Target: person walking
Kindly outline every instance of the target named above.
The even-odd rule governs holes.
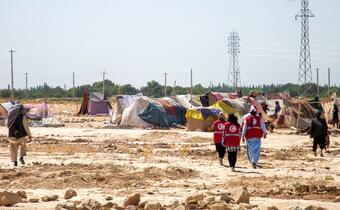
[[[320,156],[323,157],[323,151],[325,148],[327,141],[326,143],[326,138],[328,134],[328,127],[326,121],[326,120],[321,117],[322,113],[319,111],[317,111],[316,114],[316,118],[312,120],[312,121],[310,129],[310,138],[313,138],[313,148],[314,156],[317,156],[317,147],[319,146],[321,151],[320,152]]]
[[[26,156],[26,138],[27,136],[30,140],[31,138],[31,134],[26,117],[25,116],[25,110],[23,105],[18,103],[15,103],[10,109],[7,119],[7,126],[9,130],[8,132],[8,136],[10,144],[10,154],[11,160],[14,164],[14,166],[17,166],[18,164],[17,158],[18,154],[19,146],[20,148],[20,158],[19,160],[22,165],[25,165],[24,156]]]
[[[245,116],[245,118],[243,124],[243,125],[241,138],[244,144],[246,140],[247,150],[247,154],[251,163],[252,163],[253,168],[256,169],[257,167],[257,163],[259,159],[260,155],[261,141],[261,137],[266,138],[267,134],[267,132],[264,121],[257,115],[257,111],[255,106],[251,106],[250,109],[249,114]]]
[[[218,154],[219,160],[219,164],[222,165],[223,165],[223,159],[225,155],[226,151],[226,149],[222,144],[223,132],[225,128],[224,122],[225,124],[225,118],[223,113],[221,111],[218,115],[218,119],[213,123],[213,132],[214,130],[213,138],[216,150],[216,151]]]
[[[334,127],[339,128],[339,110],[337,104],[334,103],[333,107],[332,120]]]
[[[235,172],[235,167],[237,160],[237,155],[240,150],[240,126],[238,122],[238,118],[232,113],[228,115],[228,120],[225,124],[225,135],[224,133],[225,138],[224,138],[222,143],[225,148],[226,146],[226,151],[228,152],[228,156],[229,166],[231,170],[231,171]]]

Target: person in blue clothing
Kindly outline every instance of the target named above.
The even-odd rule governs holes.
[[[255,170],[257,168],[257,164],[260,156],[261,142],[261,137],[266,138],[267,134],[267,132],[265,124],[261,117],[257,115],[257,111],[255,106],[251,106],[250,109],[249,114],[246,115],[244,119],[241,137],[242,141],[247,144],[247,151],[249,159],[252,164],[252,166]]]

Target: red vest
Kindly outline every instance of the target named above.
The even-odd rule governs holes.
[[[254,138],[262,138],[263,134],[263,132],[261,126],[261,118],[257,116],[251,115],[249,116],[247,116],[245,120],[246,120],[247,129],[245,137],[247,138],[245,139]]]
[[[225,125],[224,126],[225,121],[223,120],[216,120],[213,125],[214,134],[213,137],[214,143],[220,143],[222,142],[223,132]]]
[[[224,146],[240,146],[240,126],[238,125],[236,125],[230,122],[226,122],[225,125],[225,135]]]

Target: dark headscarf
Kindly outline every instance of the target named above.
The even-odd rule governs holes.
[[[229,113],[231,114],[228,114],[228,122],[230,122],[234,124],[239,125],[237,115],[236,117],[233,113]]]
[[[7,126],[8,128],[12,127],[12,126],[18,117],[22,115],[25,115],[25,109],[23,105],[18,103],[18,104],[13,105],[10,109],[8,115],[7,122]]]

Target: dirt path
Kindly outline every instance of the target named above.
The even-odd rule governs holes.
[[[261,210],[274,204],[282,209],[287,209],[288,206],[310,203],[316,203],[329,209],[337,209],[337,205],[333,202],[335,198],[340,195],[340,138],[332,138],[332,148],[323,158],[311,156],[311,142],[307,136],[276,134],[271,134],[264,140],[260,164],[262,168],[254,170],[250,167],[243,150],[239,155],[237,173],[230,172],[229,168],[218,166],[211,138],[212,133],[188,132],[181,130],[160,130],[114,129],[74,128],[68,126],[64,128],[31,128],[36,141],[29,144],[29,152],[26,166],[14,169],[9,162],[8,145],[3,141],[7,132],[6,127],[0,127],[0,134],[2,140],[0,146],[0,188],[10,190],[25,189],[29,197],[38,197],[49,194],[57,194],[62,197],[65,190],[69,188],[77,189],[78,198],[95,198],[100,201],[104,199],[106,195],[112,195],[116,203],[121,204],[125,196],[133,192],[141,192],[144,199],[153,199],[166,203],[170,203],[175,200],[183,201],[189,194],[200,192],[215,194],[219,192],[229,191],[236,186],[247,186],[253,197],[250,203],[257,204]],[[36,204],[20,204],[10,209],[53,209],[58,202],[49,202]]]

